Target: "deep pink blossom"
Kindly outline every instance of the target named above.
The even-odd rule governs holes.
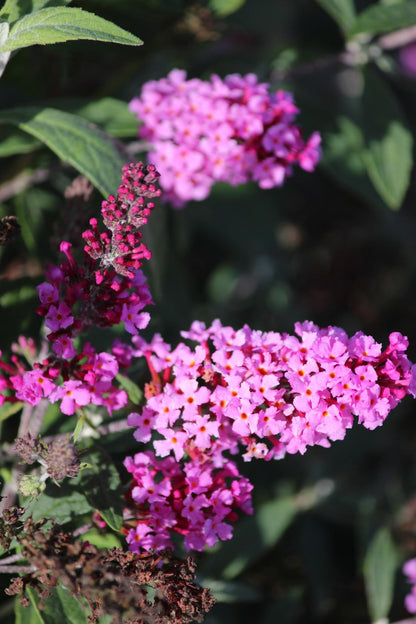
[[[403,567],[403,572],[408,578],[408,582],[412,584],[411,592],[406,596],[405,601],[405,605],[407,609],[410,613],[416,613],[416,559],[411,559],[406,562]]]
[[[50,397],[51,402],[55,402],[61,398],[61,403],[60,408],[62,412],[67,415],[70,415],[75,413],[77,407],[86,406],[90,401],[90,392],[80,381],[72,380],[68,380],[61,386],[56,387]]]
[[[298,110],[291,95],[281,90],[273,94],[268,93],[268,84],[259,82],[254,73],[243,76],[233,74],[222,79],[214,75],[207,81],[196,79],[187,80],[185,71],[173,70],[167,77],[160,80],[147,82],[143,87],[140,97],[131,101],[130,110],[136,114],[141,122],[140,136],[153,144],[148,158],[156,164],[162,175],[161,181],[166,197],[178,208],[191,199],[199,201],[206,198],[215,182],[222,181],[235,185],[255,179],[261,188],[270,188],[282,185],[286,177],[290,175],[295,164],[307,171],[312,171],[320,158],[320,135],[316,132],[305,142],[295,120]]]
[[[131,495],[155,535],[158,530],[182,533],[186,549],[200,550],[232,535],[232,524],[240,512],[251,513],[251,484],[241,476],[232,458],[239,453],[244,461],[280,459],[287,453],[304,453],[313,445],[329,447],[333,441],[342,440],[355,421],[370,429],[381,425],[389,413],[407,393],[415,396],[415,368],[406,357],[407,339],[396,332],[391,334],[389,344],[385,350],[371,337],[358,332],[350,338],[341,328],[331,327],[321,329],[310,322],[296,323],[294,335],[254,331],[247,326],[237,330],[224,326],[217,319],[208,329],[201,323],[194,323],[189,331],[182,334],[197,342],[193,348],[181,342],[174,350],[157,335],[148,344],[141,338],[135,339],[138,357],[145,355],[152,378],[146,394],[147,402],[143,410],[129,416],[129,424],[136,427],[135,439],[151,443],[154,452],[126,459],[126,466],[133,476]],[[147,488],[149,469],[151,479],[159,484],[167,480],[172,485],[156,515]],[[130,547],[139,551],[145,546],[130,540]]]

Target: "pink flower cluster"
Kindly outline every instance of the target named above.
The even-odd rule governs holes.
[[[411,613],[416,613],[416,557],[406,562],[403,568],[403,572],[408,578],[408,582],[412,584],[411,592],[406,596],[405,601],[405,605],[407,610]]]
[[[136,454],[134,458],[126,457],[125,466],[132,475],[133,481],[126,517],[132,516],[140,521],[134,522],[136,526],[126,531],[126,537],[130,549],[137,552],[153,550],[157,551],[174,546],[171,540],[171,530],[184,536],[184,543],[187,550],[203,550],[206,545],[212,546],[219,540],[227,540],[232,538],[232,525],[239,517],[237,512],[252,513],[251,494],[252,486],[247,478],[240,475],[234,463],[221,457],[211,458],[204,456],[195,447],[192,461],[179,463],[173,456],[158,460],[151,451]],[[130,425],[137,424],[138,414],[133,414],[130,419]]]
[[[47,398],[52,404],[60,400],[60,409],[63,414],[69,415],[74,414],[77,408],[90,404],[105,406],[110,414],[115,410],[119,409],[127,404],[127,395],[125,391],[118,388],[113,382],[119,370],[119,363],[114,355],[103,352],[97,353],[90,344],[86,343],[81,351],[69,360],[52,356],[34,364],[31,370],[20,370],[18,374],[10,376],[9,381],[15,393],[15,399],[23,401],[33,406],[38,404],[43,398]]]
[[[191,199],[202,200],[209,195],[211,187],[215,182],[224,181],[235,186],[251,180],[257,181],[260,187],[266,189],[282,185],[286,177],[291,174],[293,165],[297,164],[306,171],[312,171],[320,157],[320,135],[314,132],[305,143],[300,128],[294,123],[298,111],[290,94],[280,90],[270,96],[267,83],[259,83],[254,73],[244,76],[233,74],[222,79],[216,75],[212,75],[209,81],[194,79],[186,80],[186,72],[175,69],[161,80],[147,82],[143,87],[140,97],[131,101],[130,110],[136,113],[141,123],[140,136],[153,144],[148,160],[155,163],[162,176],[161,183],[164,190],[164,197],[178,208]]]
[[[194,349],[181,342],[173,351],[157,334],[149,344],[139,337],[133,337],[137,355],[146,357],[153,380],[146,388],[147,402],[141,413],[130,414],[129,423],[136,428],[134,435],[139,442],[152,442],[154,453],[126,459],[126,464],[134,479],[131,497],[141,508],[137,539],[130,531],[131,548],[139,550],[152,542],[152,548],[160,547],[154,533],[178,530],[186,536],[186,546],[201,550],[205,544],[213,544],[210,519],[218,529],[217,538],[228,539],[232,531],[223,529],[224,519],[232,519],[233,506],[246,511],[250,506],[247,498],[243,504],[233,496],[234,479],[240,484],[241,477],[234,465],[235,475],[228,487],[228,504],[220,512],[212,504],[211,484],[215,482],[215,471],[232,466],[229,456],[241,453],[246,462],[253,458],[280,459],[287,453],[305,452],[308,446],[317,445],[328,447],[331,441],[342,439],[356,418],[369,430],[381,425],[391,409],[407,394],[416,394],[416,368],[406,357],[407,339],[399,333],[392,333],[386,350],[371,337],[358,332],[350,338],[342,329],[335,327],[320,329],[311,322],[296,323],[296,336],[271,332],[252,331],[247,325],[238,331],[224,326],[217,320],[208,328],[196,321],[183,336],[197,342]],[[170,465],[183,485],[171,488]],[[194,490],[187,478],[196,474],[198,489]],[[188,509],[190,504],[197,510],[191,520]],[[180,461],[184,465],[183,471],[177,467]],[[158,513],[153,510],[154,503],[158,504]],[[148,463],[153,467],[149,476]]]
[[[73,414],[77,407],[89,404],[105,405],[110,413],[128,403],[126,392],[112,383],[120,370],[117,354],[98,353],[88,342],[78,353],[72,340],[92,326],[109,327],[124,322],[125,330],[132,334],[147,326],[151,316],[142,309],[153,302],[143,273],[139,270],[144,260],[152,256],[141,240],[141,226],[145,224],[154,205],[152,199],[162,194],[156,185],[159,175],[153,165],[145,166],[141,163],[133,163],[123,168],[122,181],[116,197],[112,196],[102,203],[102,217],[108,230],[100,233],[96,218],[90,220],[90,228],[83,233],[85,244],[83,262],[79,263],[73,254],[70,243],[62,242],[60,248],[67,258],[58,266],[53,266],[46,271],[47,280],[37,287],[41,304],[36,312],[45,317],[45,324],[49,332],[46,337],[52,344],[53,354],[34,365],[32,370],[27,371],[22,366],[16,371],[8,370],[2,381],[6,393],[1,400],[22,400],[34,406],[45,397],[52,402],[61,401],[61,411],[66,414]]]

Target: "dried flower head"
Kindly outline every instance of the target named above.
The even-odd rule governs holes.
[[[23,463],[32,464],[37,461],[46,467],[47,472],[50,477],[56,481],[59,481],[67,477],[72,478],[76,476],[80,468],[80,464],[75,447],[69,436],[63,436],[56,439],[49,443],[47,443],[40,438],[34,438],[27,434],[23,437],[16,439],[15,448]],[[26,479],[25,488],[28,482]]]
[[[105,614],[112,615],[112,624],[184,624],[202,620],[203,616],[214,605],[214,600],[207,589],[203,589],[195,583],[195,565],[191,559],[184,561],[176,559],[167,551],[158,555],[152,554],[140,555],[117,548],[101,551],[88,542],[83,542],[70,533],[66,533],[56,524],[49,525],[46,520],[35,521],[29,517],[22,523],[20,518],[24,510],[20,508],[12,508],[5,511],[0,522],[0,535],[9,540],[16,537],[22,553],[30,565],[30,571],[23,576],[13,580],[6,593],[10,595],[20,594],[22,606],[29,604],[25,592],[27,586],[36,589],[40,597],[39,607],[42,608],[52,589],[60,583],[74,595],[85,598],[90,605],[91,613],[88,619],[92,624]]]

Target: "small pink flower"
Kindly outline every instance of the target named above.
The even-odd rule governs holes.
[[[170,429],[164,429],[159,432],[165,437],[163,440],[156,440],[154,443],[154,447],[158,456],[164,457],[168,455],[172,450],[174,454],[177,462],[184,456],[184,445],[188,438],[187,434],[183,432]]]
[[[132,334],[137,334],[139,329],[144,329],[148,324],[150,320],[150,314],[146,312],[139,312],[142,308],[142,306],[138,305],[123,304],[121,318],[120,316],[120,321],[124,321],[126,331]]]
[[[59,301],[59,291],[54,285],[47,282],[43,282],[36,287],[38,291],[40,300],[44,304],[49,304],[55,303]]]
[[[74,380],[64,381],[63,385],[55,388],[54,392],[51,393],[50,397],[51,403],[61,399],[61,403],[60,408],[62,412],[67,415],[71,415],[75,413],[77,407],[87,405],[90,401],[90,391],[79,381]]]
[[[73,324],[74,319],[71,313],[71,309],[66,303],[61,301],[58,306],[51,305],[46,315],[46,326],[53,331],[56,331],[60,329],[66,328]]]
[[[53,349],[55,353],[65,359],[70,359],[74,358],[77,353],[74,347],[71,339],[68,336],[64,335],[58,337],[53,343]]]
[[[11,382],[13,383],[17,391],[15,397],[32,405],[38,404],[43,397],[49,397],[55,388],[55,384],[49,379],[45,377],[41,371],[37,370],[32,370],[25,373],[23,376],[19,375],[10,377]]]

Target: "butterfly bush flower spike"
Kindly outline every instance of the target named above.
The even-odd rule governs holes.
[[[359,332],[350,337],[339,327],[320,328],[311,322],[296,323],[295,335],[255,331],[246,326],[238,330],[223,326],[217,319],[209,328],[197,321],[183,336],[195,343],[194,348],[182,342],[173,350],[157,334],[149,344],[138,336],[132,338],[136,348],[135,357],[146,357],[152,378],[145,390],[146,404],[141,412],[130,414],[129,424],[135,428],[135,439],[151,443],[154,449],[126,458],[125,465],[133,480],[127,514],[136,519],[136,528],[130,529],[127,536],[131,549],[140,552],[149,546],[156,550],[171,544],[170,533],[177,532],[184,536],[186,548],[199,550],[232,536],[232,525],[241,513],[251,513],[251,484],[239,471],[233,458],[239,454],[244,461],[282,459],[286,454],[303,453],[312,445],[329,447],[332,441],[343,439],[355,420],[370,430],[381,425],[389,413],[406,394],[416,394],[416,368],[406,357],[407,339],[398,332],[392,333],[386,350],[371,337]],[[143,525],[150,528],[142,539]]]
[[[128,332],[135,335],[149,323],[150,315],[142,310],[153,302],[140,266],[152,256],[143,241],[141,228],[145,225],[155,205],[153,200],[162,194],[158,186],[159,175],[154,166],[132,163],[123,168],[122,181],[116,196],[110,195],[102,204],[101,213],[105,229],[100,231],[97,218],[92,218],[89,223],[90,227],[81,235],[84,242],[83,261],[78,262],[69,242],[62,241],[60,248],[66,259],[58,266],[52,266],[46,271],[47,280],[37,287],[41,304],[36,311],[44,318],[53,354],[41,361],[33,363],[33,370],[28,370],[14,359],[14,367],[3,365],[4,374],[1,390],[7,390],[7,395],[2,395],[0,401],[23,400],[34,406],[45,396],[52,402],[60,401],[61,411],[70,416],[77,408],[88,404],[105,405],[110,413],[127,404],[127,394],[113,383],[120,367],[126,367],[126,352],[116,348],[112,354],[99,353],[87,342],[77,352],[73,340],[93,326],[107,328],[122,323]]]
[[[214,183],[221,181],[236,185],[255,180],[261,188],[268,189],[283,184],[287,176],[291,175],[293,166],[298,165],[306,171],[313,171],[320,158],[320,135],[316,132],[305,142],[300,127],[294,122],[299,110],[294,103],[292,95],[281,90],[270,94],[268,83],[260,83],[254,74],[241,75],[232,73],[223,79],[213,74],[209,80],[187,79],[184,71],[175,69],[165,78],[144,84],[140,97],[131,100],[130,110],[136,114],[141,123],[140,136],[152,144],[149,160],[155,163],[162,176],[161,183],[165,192],[163,196],[178,208],[190,200],[201,200],[207,198]]]

